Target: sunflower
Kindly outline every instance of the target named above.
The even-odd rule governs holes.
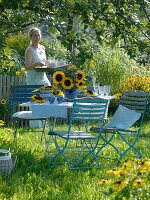
[[[61,86],[65,89],[70,89],[74,86],[73,82],[71,78],[66,77],[61,84],[63,85]]]
[[[79,80],[81,81],[77,81],[76,84],[76,85],[78,89],[83,89],[84,87],[85,81],[83,80]]]
[[[38,103],[42,103],[46,102],[46,100],[42,98],[38,95],[34,95],[30,98],[32,98],[32,100]]]
[[[79,70],[79,72],[78,70],[75,74],[77,75],[76,81],[80,81],[84,79],[85,77],[85,73],[84,72]]]
[[[42,89],[40,90],[54,90],[58,88],[55,86],[44,86],[40,88]]]
[[[83,93],[87,95],[95,95],[93,96],[97,95],[93,93],[94,92],[90,90],[83,90]]]
[[[6,100],[4,99],[2,99],[1,102],[1,104],[6,104]]]
[[[77,67],[75,65],[71,65],[70,66],[69,65],[67,69],[69,69],[67,70],[72,69]]]
[[[65,74],[61,71],[57,71],[56,72],[55,71],[53,75],[52,79],[53,77],[53,81],[56,85],[57,84],[61,83],[64,79],[65,78]]]
[[[55,96],[63,95],[64,94],[63,91],[59,90],[55,90],[53,93],[54,97]]]

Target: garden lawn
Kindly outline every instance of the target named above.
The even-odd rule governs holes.
[[[19,134],[17,142],[13,138],[13,130],[9,128],[0,127],[0,139],[1,149],[10,149],[12,154],[17,156],[17,160],[15,168],[9,176],[4,175],[0,175],[0,200],[104,200],[120,200],[131,199],[146,200],[150,199],[150,158],[150,146],[149,148],[150,140],[150,122],[148,121],[144,123],[139,142],[137,145],[140,149],[143,155],[141,160],[133,160],[133,158],[128,156],[120,162],[100,158],[101,169],[77,170],[69,171],[66,165],[55,165],[51,168],[48,167],[49,158],[44,157],[45,146],[44,142],[40,142],[41,136],[39,133],[29,133]]]

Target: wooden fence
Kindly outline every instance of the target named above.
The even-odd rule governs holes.
[[[25,77],[23,76],[16,76],[4,75],[0,75],[0,100],[4,99],[8,99],[10,97],[11,93],[10,89],[11,85],[21,85],[25,84]]]

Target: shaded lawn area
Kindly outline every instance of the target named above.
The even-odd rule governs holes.
[[[150,147],[149,146],[150,122],[146,121],[141,132],[140,140],[137,145],[143,154],[143,157],[140,161],[128,162],[134,159],[128,155],[121,162],[99,158],[100,159],[101,169],[77,170],[69,171],[66,165],[55,165],[51,168],[48,167],[49,158],[44,157],[45,147],[44,141],[41,144],[41,135],[38,133],[29,133],[19,134],[17,142],[13,138],[12,129],[0,127],[0,135],[1,149],[9,149],[10,147],[12,155],[17,155],[17,160],[15,168],[9,176],[4,175],[0,175],[0,199],[2,200],[6,199],[13,200],[27,199],[38,200],[57,200],[61,199],[68,200],[91,200],[106,199],[110,200],[114,199],[118,200],[125,199],[148,199],[150,195],[150,180],[149,176],[150,170],[149,160],[144,161],[149,158]],[[119,172],[120,168],[125,165],[123,164],[126,163],[126,169],[124,174],[120,175]],[[144,165],[146,165],[146,170],[141,173],[138,168],[140,167],[145,170]],[[111,170],[115,170],[119,173],[113,174]],[[136,184],[136,180],[140,181]],[[115,142],[118,142],[117,137]]]

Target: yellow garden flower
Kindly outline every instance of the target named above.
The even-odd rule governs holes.
[[[102,185],[114,183],[113,182],[112,180],[106,180],[104,179],[96,183],[99,185]]]
[[[57,71],[56,72],[55,71],[53,75],[52,79],[53,77],[53,82],[56,84],[62,83],[65,77],[65,74],[61,71]]]
[[[112,95],[116,97],[116,99],[120,99],[120,98],[122,95],[122,93],[119,93]]]
[[[21,74],[20,70],[19,72],[18,70],[16,73],[17,76],[20,76]]]
[[[65,89],[70,89],[74,86],[73,82],[71,78],[67,78],[67,76],[62,82],[62,87]]]
[[[4,123],[1,119],[0,122],[0,126],[4,126]]]
[[[124,90],[140,90],[146,92],[150,92],[150,77],[144,76],[140,75],[142,76],[140,76],[133,75],[125,81],[124,86]]]
[[[134,188],[135,187],[140,187],[140,186],[145,184],[145,181],[141,179],[138,179],[134,180],[132,184]]]
[[[129,179],[125,179],[125,180],[120,181],[122,180],[120,180],[116,182],[116,183],[117,187],[116,185],[115,190],[117,190],[125,188],[128,184]]]
[[[4,99],[2,99],[1,102],[1,104],[6,104],[7,101]]]
[[[25,69],[26,68],[21,68],[21,72],[22,70],[24,73]]]

